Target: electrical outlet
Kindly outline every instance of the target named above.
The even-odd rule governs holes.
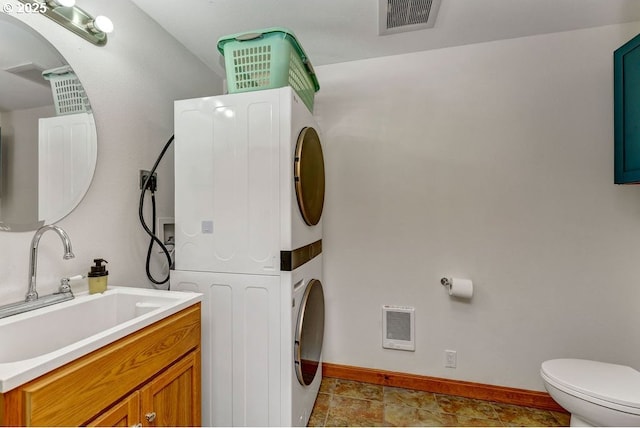
[[[157,173],[154,172],[153,176],[151,178],[147,184],[147,189],[153,192],[157,191]],[[140,170],[140,175],[139,186],[142,191],[144,184],[149,176],[150,172],[151,171],[144,170]]]
[[[457,351],[453,350],[445,350],[445,367],[450,368],[456,368],[457,364]]]

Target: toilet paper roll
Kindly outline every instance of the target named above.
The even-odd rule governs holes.
[[[450,296],[469,299],[473,297],[473,285],[472,281],[468,279],[458,278],[450,278],[448,286],[448,291]]]

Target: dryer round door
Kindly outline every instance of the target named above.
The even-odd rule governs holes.
[[[322,285],[320,281],[316,279],[312,279],[308,284],[301,301],[298,316],[295,338],[294,361],[295,370],[299,382],[303,385],[309,385],[313,382],[321,362],[321,357],[324,329],[324,297]]]
[[[323,209],[325,189],[325,181],[324,162],[322,149],[319,137],[314,128],[310,127],[304,127],[298,138],[295,151],[294,168],[294,176],[296,197],[301,214],[306,224],[312,226],[317,225],[321,217]]]

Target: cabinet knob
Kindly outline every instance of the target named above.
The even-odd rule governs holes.
[[[146,414],[145,417],[148,422],[153,422],[156,418],[156,413],[154,412],[150,412]]]

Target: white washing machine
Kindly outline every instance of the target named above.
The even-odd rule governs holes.
[[[313,116],[291,88],[284,88],[179,101],[175,101],[175,184],[176,260],[170,286],[175,290],[197,290],[204,294],[202,332],[203,426],[268,426],[306,425],[318,392],[321,379],[321,353],[324,322],[324,302],[322,290],[322,213],[324,198],[324,164],[319,136]],[[297,316],[301,311],[309,316]]]
[[[203,293],[202,310],[202,401],[202,426],[306,426],[318,393],[322,376],[321,355],[324,326],[324,296],[322,288],[322,255],[320,254],[296,269],[278,276],[188,271],[173,271],[171,275],[172,290],[195,291]]]
[[[321,279],[322,262],[320,254],[317,260],[313,260],[308,266],[304,265],[293,272],[291,281],[293,285],[292,296],[292,319],[293,357],[292,368],[294,373],[292,377],[291,406],[291,424],[298,426],[306,426],[318,393],[322,376],[322,347],[323,343],[325,310],[324,305],[324,292]],[[285,371],[289,367],[283,367]]]
[[[176,270],[186,270],[277,275],[281,269],[281,251],[296,252],[322,239],[322,211],[324,199],[324,164],[317,126],[311,113],[290,87],[186,100],[175,101],[175,166]]]

